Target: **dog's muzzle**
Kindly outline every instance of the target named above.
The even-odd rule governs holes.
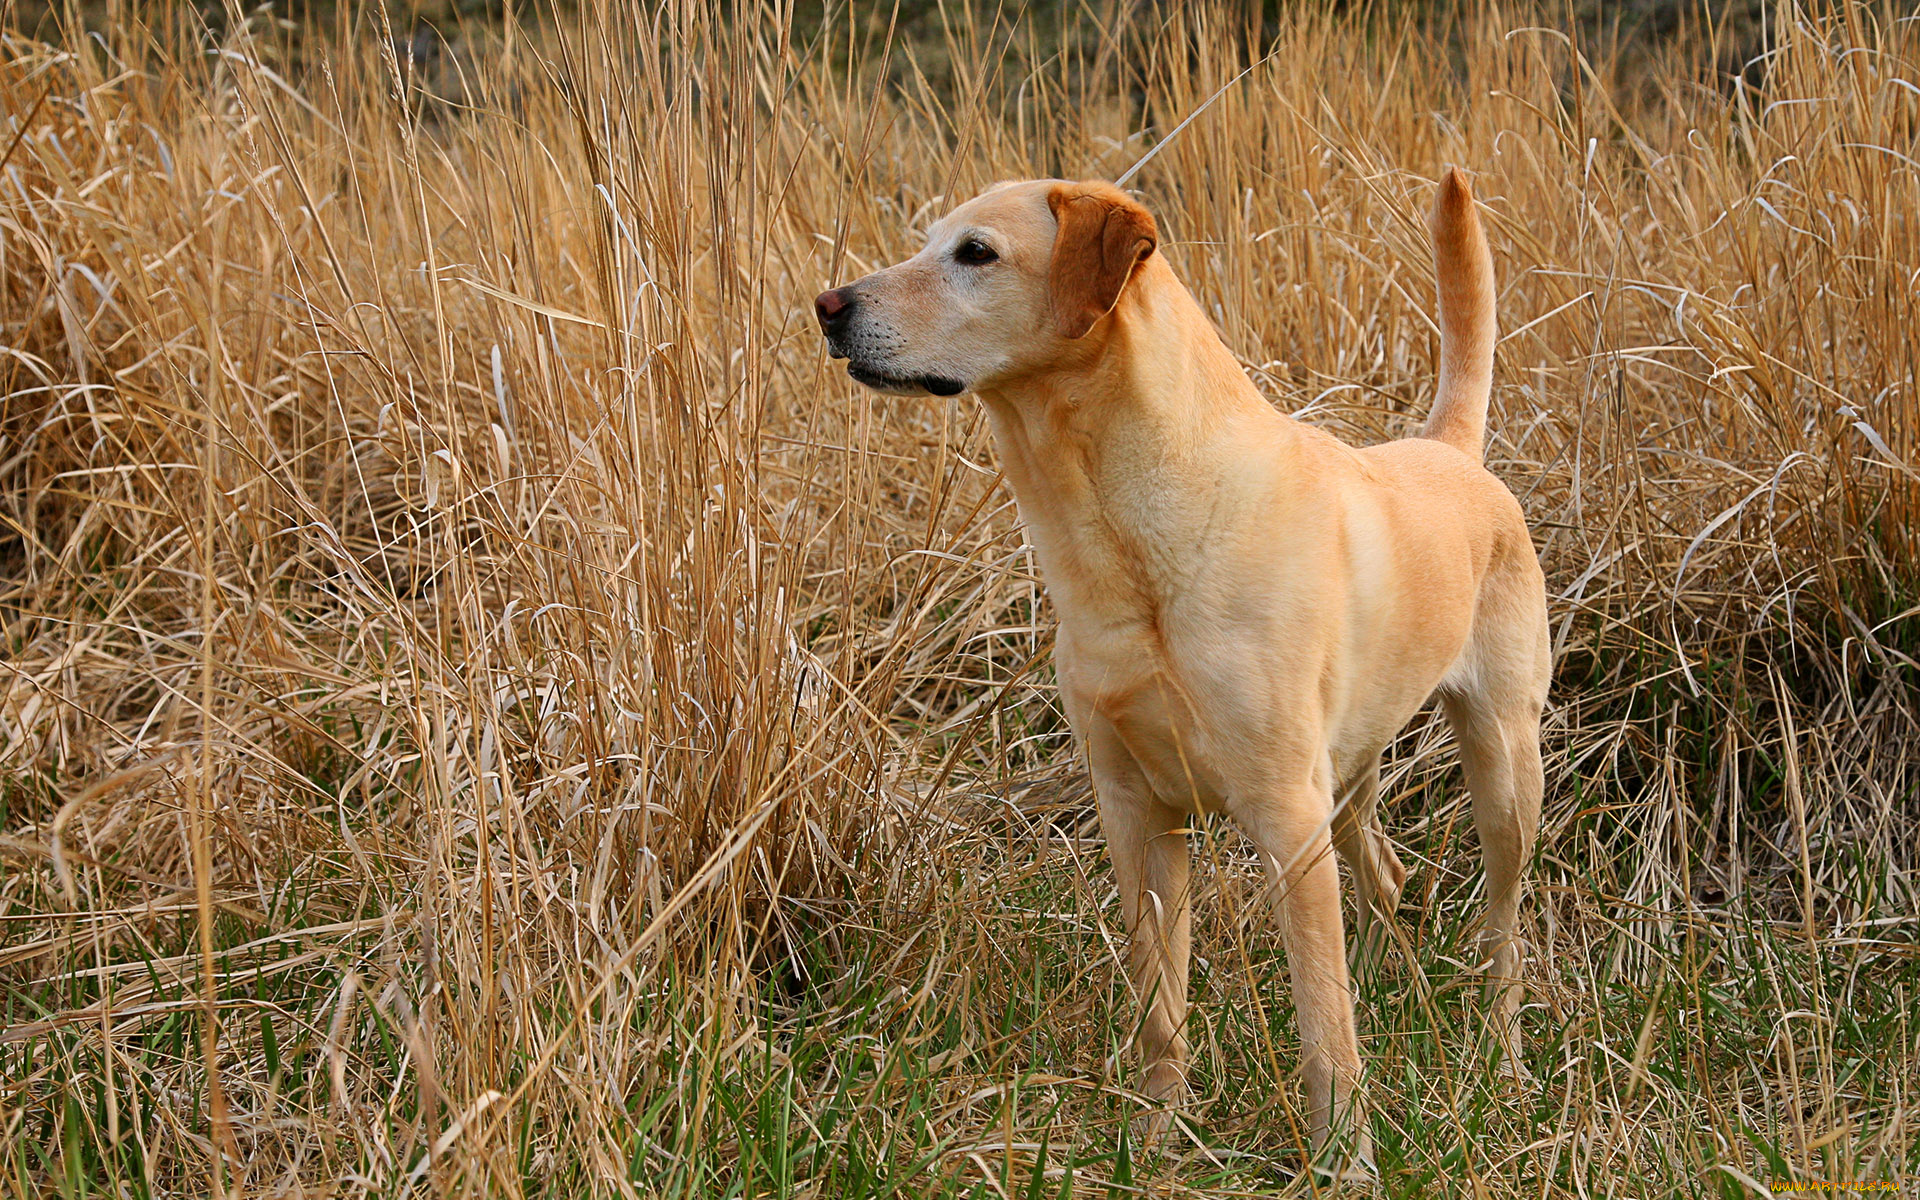
[[[898,394],[930,393],[942,397],[957,395],[967,389],[962,381],[939,375],[899,376],[855,360],[847,340],[860,301],[850,288],[839,288],[823,292],[815,300],[816,317],[828,344],[830,357],[848,361],[848,374],[857,381],[876,390]]]

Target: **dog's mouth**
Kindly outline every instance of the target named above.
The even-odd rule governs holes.
[[[879,372],[850,361],[847,370],[850,377],[869,388],[889,394],[904,395],[930,394],[943,397],[958,395],[967,389],[962,381],[939,375],[923,375],[907,377],[895,376]]]

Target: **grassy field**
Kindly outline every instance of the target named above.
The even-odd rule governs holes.
[[[1634,57],[1566,35],[1553,12],[1487,9],[1427,26],[1397,14],[1298,12],[1257,27],[1094,0],[1066,25],[952,5],[890,41],[886,6],[734,21],[734,5],[601,2],[563,30],[495,29],[416,69],[368,18],[295,34],[259,16],[199,39],[128,3],[109,34],[0,50],[0,1195],[39,1196],[1308,1196],[1293,1025],[1278,943],[1257,910],[1258,867],[1230,827],[1199,833],[1194,1109],[1172,1154],[1136,1154],[1117,905],[1048,660],[1050,614],[974,402],[875,398],[826,360],[809,311],[813,293],[907,253],[930,215],[1002,176],[1113,176],[1160,146],[1133,184],[1159,217],[1167,251],[1274,404],[1358,442],[1406,435],[1424,413],[1437,363],[1424,209],[1445,163],[1473,170],[1496,254],[1502,323],[1489,460],[1525,504],[1547,569],[1559,666],[1548,726],[1548,808],[1527,917],[1526,1083],[1492,1072],[1471,950],[1481,880],[1450,742],[1423,717],[1390,756],[1384,814],[1413,871],[1387,962],[1358,989],[1383,1194],[1398,1197],[1748,1197],[1819,1179],[1920,1188],[1920,397],[1920,25],[1877,8],[1773,9],[1764,60],[1741,73],[1712,29]]]

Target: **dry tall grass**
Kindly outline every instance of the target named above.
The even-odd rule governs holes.
[[[1445,739],[1416,727],[1391,762],[1388,829],[1419,857],[1395,954],[1361,997],[1385,1187],[1390,1195],[1759,1195],[1768,1179],[1902,1179],[1916,1172],[1916,799],[1920,30],[1875,8],[1777,12],[1770,55],[1740,83],[1723,82],[1710,34],[1632,79],[1539,13],[1490,11],[1444,26],[1298,13],[1267,29],[1100,4],[1062,32],[952,8],[935,38],[889,43],[886,18],[599,1],[565,30],[492,36],[428,81],[367,17],[295,37],[257,17],[210,41],[126,4],[108,37],[5,42],[0,74],[0,612],[9,652],[0,709],[0,1167],[11,1194],[994,1195],[1307,1193],[1277,950],[1252,909],[1253,869],[1228,829],[1208,831],[1197,980],[1198,1148],[1139,1163],[1125,1137],[1127,1001],[1105,868],[1050,677],[1046,606],[972,402],[898,402],[862,394],[824,357],[807,308],[814,292],[905,253],[928,214],[1005,175],[1116,175],[1249,65],[1133,182],[1159,214],[1169,253],[1275,403],[1359,441],[1403,435],[1423,415],[1435,365],[1424,183],[1449,161],[1476,169],[1503,287],[1491,461],[1525,501],[1548,567],[1560,657],[1534,918],[1528,1085],[1487,1071],[1467,948],[1477,880]]]

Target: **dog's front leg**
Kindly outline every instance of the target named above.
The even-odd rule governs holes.
[[[1316,1166],[1344,1180],[1372,1178],[1371,1146],[1365,1118],[1354,1094],[1360,1073],[1353,998],[1346,959],[1338,871],[1331,838],[1333,798],[1329,771],[1324,768],[1293,784],[1269,784],[1235,808],[1235,818],[1257,846],[1268,871],[1276,921],[1285,943],[1302,1048],[1302,1061]]]
[[[1087,742],[1103,831],[1107,840],[1129,939],[1130,976],[1136,998],[1145,1007],[1135,1042],[1145,1073],[1143,1093],[1162,1105],[1175,1105],[1185,1097],[1188,1047],[1184,1033],[1190,941],[1189,853],[1184,812],[1157,800],[1141,770],[1111,725],[1097,716],[1089,722]],[[1142,1138],[1150,1147],[1164,1132],[1171,1118],[1164,1107],[1147,1119]]]

